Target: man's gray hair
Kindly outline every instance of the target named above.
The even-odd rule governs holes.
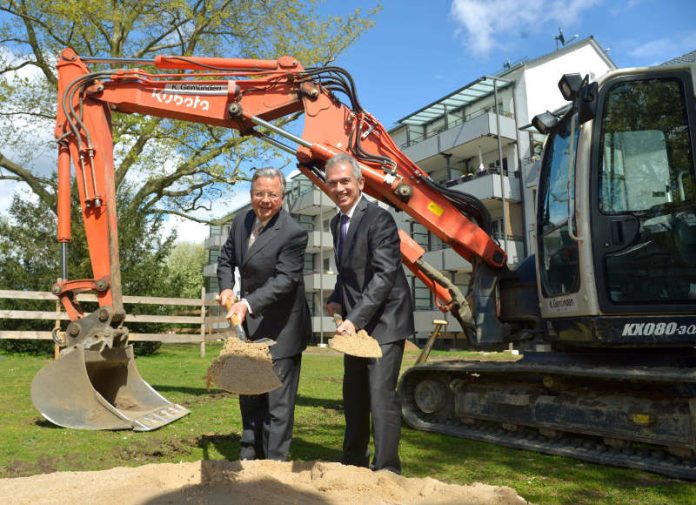
[[[283,195],[285,192],[286,180],[281,170],[271,167],[261,168],[255,170],[251,180],[251,189],[253,191],[254,183],[257,179],[261,177],[272,178],[279,178],[281,185],[281,191]]]
[[[354,177],[358,180],[362,178],[362,172],[358,163],[355,158],[345,153],[339,153],[328,160],[325,164],[325,174],[332,167],[340,163],[346,163],[350,165],[352,169],[352,173]]]

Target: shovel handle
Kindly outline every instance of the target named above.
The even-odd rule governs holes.
[[[236,301],[234,296],[229,296],[231,297],[226,298],[224,305],[225,308],[229,311],[232,306],[235,302]],[[215,299],[219,304],[221,299],[221,298],[219,294],[215,294]]]
[[[236,300],[234,296],[229,296],[231,297],[226,298],[224,305],[225,309],[229,312],[231,308],[234,304]],[[233,313],[230,317],[230,322],[231,326],[240,326],[241,322],[237,313]],[[219,303],[221,299],[219,294],[215,295],[215,300]]]

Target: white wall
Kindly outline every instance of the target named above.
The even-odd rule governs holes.
[[[538,65],[530,66],[524,73],[524,85],[526,89],[526,100],[528,119],[532,118],[536,115],[547,110],[552,111],[561,107],[567,103],[563,98],[558,88],[558,82],[564,73],[580,73],[583,77],[588,73],[592,82],[611,69],[606,59],[600,55],[590,42],[547,61],[543,61]]]

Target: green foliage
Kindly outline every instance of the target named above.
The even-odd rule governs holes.
[[[46,161],[54,156],[55,148],[50,138],[55,123],[57,74],[53,65],[56,57],[64,48],[70,47],[83,57],[125,57],[151,59],[159,55],[173,55],[276,59],[287,54],[295,57],[306,67],[332,60],[373,24],[374,9],[365,16],[357,8],[343,16],[322,17],[318,15],[316,2],[299,0],[155,0],[86,3],[73,0],[27,0],[3,2],[0,20],[0,39],[5,50],[0,53],[0,97],[4,114],[0,115],[0,165],[11,174],[7,177],[25,181],[46,206],[51,206],[56,184],[54,179],[44,177]],[[115,183],[118,188],[128,181],[135,184],[128,214],[169,213],[189,218],[232,190],[231,186],[245,177],[245,168],[267,162],[281,156],[250,136],[240,136],[230,129],[147,116],[114,113],[111,119],[115,161]],[[145,71],[158,72],[155,68],[145,65]],[[95,62],[93,71],[104,67]]]
[[[55,236],[56,216],[39,201],[21,198],[15,195],[8,216],[0,218],[0,289],[35,291],[48,291],[60,274],[60,248]],[[124,187],[118,197],[118,202],[125,210],[125,214],[121,216],[119,232],[123,293],[131,295],[156,295],[161,293],[169,275],[166,261],[173,247],[174,236],[162,237],[162,226],[163,216],[129,212],[128,202],[132,195],[127,192]],[[70,279],[92,278],[84,228],[80,226],[73,226],[73,239],[69,246],[68,268]],[[0,340],[0,349],[9,352],[19,352],[43,355],[52,353],[52,341]],[[54,301],[0,299],[0,308],[7,310],[54,310]],[[47,330],[50,323],[40,320],[3,320],[3,330]],[[138,344],[135,352],[151,354],[157,350],[159,342]],[[133,325],[131,331],[148,331],[152,325]],[[146,313],[149,307],[134,307],[133,312]],[[85,303],[85,311],[90,311],[95,308]],[[80,208],[76,203],[72,209]]]
[[[0,351],[7,354],[15,353],[40,356],[49,356],[53,355],[54,349],[54,344],[52,340],[35,340],[13,339],[0,339]]]
[[[133,343],[133,349],[136,356],[146,356],[154,354],[161,348],[162,344],[160,341],[138,341]]]
[[[167,259],[167,276],[164,287],[166,296],[182,298],[200,298],[201,294],[201,289],[204,283],[203,272],[203,268],[207,262],[207,253],[202,244],[196,244],[188,242],[183,242],[175,245]]]

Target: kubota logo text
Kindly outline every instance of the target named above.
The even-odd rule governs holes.
[[[164,104],[170,104],[186,108],[190,108],[208,111],[210,107],[210,101],[200,96],[228,95],[228,86],[217,84],[212,85],[198,84],[176,83],[174,84],[166,84],[163,89],[152,89],[152,97],[158,102]]]

